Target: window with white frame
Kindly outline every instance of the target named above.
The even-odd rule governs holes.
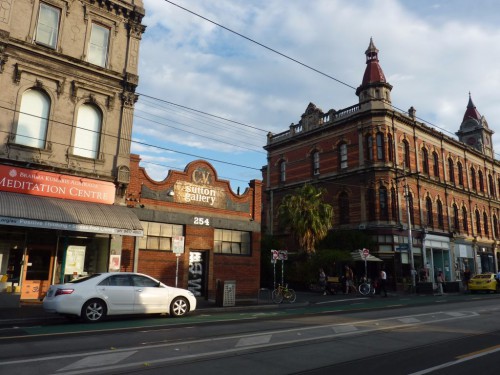
[[[318,151],[314,151],[313,154],[313,175],[319,175],[320,173],[320,155]]]
[[[35,42],[55,49],[57,44],[58,33],[60,17],[60,10],[52,6],[50,6],[44,3],[40,3],[39,13],[35,37]]]
[[[340,156],[340,168],[343,169],[347,168],[348,166],[348,162],[347,145],[346,143],[342,143],[339,148]]]
[[[222,229],[214,229],[214,253],[224,254],[245,255],[250,255],[250,232],[239,231]]]
[[[174,237],[183,235],[183,226],[181,225],[153,222],[140,221],[143,228],[144,237],[139,238],[139,249],[173,251],[172,242],[172,238]]]
[[[109,29],[100,25],[94,23],[92,24],[90,40],[88,48],[87,57],[87,61],[91,63],[102,67],[106,67],[107,63],[109,39],[110,31]]]
[[[31,147],[43,149],[45,145],[51,101],[49,97],[44,93],[38,90],[30,89],[23,93],[21,100],[20,112],[19,114],[15,139],[15,143]]]
[[[92,105],[84,104],[78,110],[78,114],[75,135],[73,155],[76,155],[89,158],[97,159],[98,155],[102,123],[102,115],[99,109]]]

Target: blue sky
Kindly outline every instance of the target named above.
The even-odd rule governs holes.
[[[202,158],[212,163],[221,179],[229,180],[234,191],[244,191],[251,179],[262,179],[260,170],[266,163],[266,134],[286,131],[291,123],[297,123],[309,103],[314,103],[324,111],[346,108],[359,102],[353,88],[360,85],[365,66],[365,52],[371,36],[379,51],[380,64],[392,89],[392,104],[403,111],[415,106],[419,117],[451,136],[458,130],[466,108],[469,91],[480,114],[485,116],[491,129],[500,133],[500,2],[481,0],[430,1],[362,0],[171,0],[176,4],[292,58],[346,84],[342,84],[247,40],[164,0],[143,0],[147,15],[142,22],[147,26],[141,44],[138,92],[141,96],[135,110],[132,152],[139,154],[151,178],[162,181],[170,169],[183,169],[191,161]],[[500,137],[494,133],[495,150],[500,154]]]

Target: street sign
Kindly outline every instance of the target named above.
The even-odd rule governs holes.
[[[362,253],[362,254],[364,258],[368,258],[369,254],[369,249],[363,248]]]
[[[174,236],[173,239],[173,248],[172,246],[173,253],[178,254],[183,254],[184,252],[184,236]]]
[[[396,247],[396,251],[408,251],[409,247],[409,245],[404,243],[401,244],[400,244]]]

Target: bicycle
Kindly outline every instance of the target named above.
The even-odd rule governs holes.
[[[273,290],[272,295],[272,299],[274,303],[279,304],[283,302],[283,300],[285,300],[290,303],[291,303],[295,302],[296,298],[296,294],[294,290],[290,288],[288,288],[288,284],[285,284],[285,287],[278,283],[278,286]]]
[[[376,291],[374,286],[369,280],[365,279],[364,279],[358,288],[359,292],[363,295],[375,294]]]

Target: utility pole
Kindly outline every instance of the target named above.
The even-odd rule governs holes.
[[[407,211],[408,235],[408,248],[411,268],[410,271],[412,282],[412,290],[415,290],[416,283],[415,276],[414,260],[413,255],[412,230],[412,226],[410,212],[411,212],[410,207],[409,200],[410,196],[409,193],[409,189],[405,176],[404,183],[404,188],[405,196]]]

